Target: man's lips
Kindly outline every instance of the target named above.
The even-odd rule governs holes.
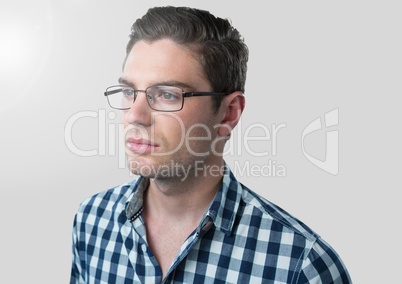
[[[150,151],[155,148],[159,146],[158,145],[148,140],[142,139],[128,138],[126,144],[128,149],[133,152],[138,153],[144,153]]]

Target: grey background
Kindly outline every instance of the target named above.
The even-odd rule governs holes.
[[[401,143],[400,125],[401,65],[401,5],[396,1],[339,1],[267,2],[263,6],[249,2],[215,1],[153,1],[151,5],[144,1],[68,0],[70,1],[2,1],[0,12],[0,86],[1,94],[0,117],[1,145],[0,212],[1,224],[0,249],[2,262],[1,283],[68,283],[71,257],[70,247],[72,220],[79,204],[84,198],[124,182],[131,178],[126,169],[119,168],[119,157],[109,151],[109,138],[120,119],[108,107],[102,94],[105,87],[115,83],[119,75],[131,24],[152,5],[186,5],[206,9],[218,16],[231,19],[233,24],[244,36],[250,50],[249,74],[246,89],[247,105],[237,135],[241,136],[247,128],[255,123],[267,125],[286,123],[286,127],[280,130],[277,139],[277,154],[272,156],[270,140],[250,143],[257,151],[271,151],[267,157],[254,157],[246,152],[242,144],[227,159],[229,165],[239,164],[264,165],[270,160],[286,167],[286,177],[257,177],[247,173],[238,176],[243,183],[304,221],[336,249],[346,264],[355,283],[394,283],[399,277],[401,248],[400,209],[399,203]],[[336,108],[339,108],[339,125],[334,128],[339,131],[339,173],[334,176],[316,167],[304,157],[301,148],[301,135],[304,128],[315,119]],[[75,145],[81,149],[96,150],[100,143],[106,147],[106,154],[87,157],[76,156],[65,144],[65,126],[72,116],[83,111],[97,112],[98,118],[84,117],[75,123],[70,134]],[[325,129],[306,138],[306,151],[318,158],[325,158]],[[254,129],[252,136],[262,136],[264,132]]]

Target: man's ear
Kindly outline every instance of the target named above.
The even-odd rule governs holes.
[[[240,118],[245,106],[245,98],[242,92],[238,91],[232,93],[224,98],[221,104],[219,112],[222,114],[222,118],[220,122],[220,125],[218,129],[218,135],[222,137],[230,136],[230,134],[233,129],[237,124]]]

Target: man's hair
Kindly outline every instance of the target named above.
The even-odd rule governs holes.
[[[214,92],[226,92],[231,93],[235,91],[245,92],[245,86],[248,56],[248,49],[241,35],[231,24],[228,20],[216,17],[207,11],[185,7],[177,7],[167,6],[150,8],[142,18],[136,20],[131,29],[130,39],[126,48],[127,57],[135,43],[142,40],[147,42],[151,42],[162,39],[169,39],[190,49],[195,57],[200,62],[207,80],[209,81]],[[213,96],[213,108],[217,111],[223,98],[222,96]]]

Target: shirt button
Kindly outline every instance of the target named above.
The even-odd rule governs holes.
[[[147,247],[144,243],[143,245],[142,243],[141,248],[144,253],[147,252]]]

